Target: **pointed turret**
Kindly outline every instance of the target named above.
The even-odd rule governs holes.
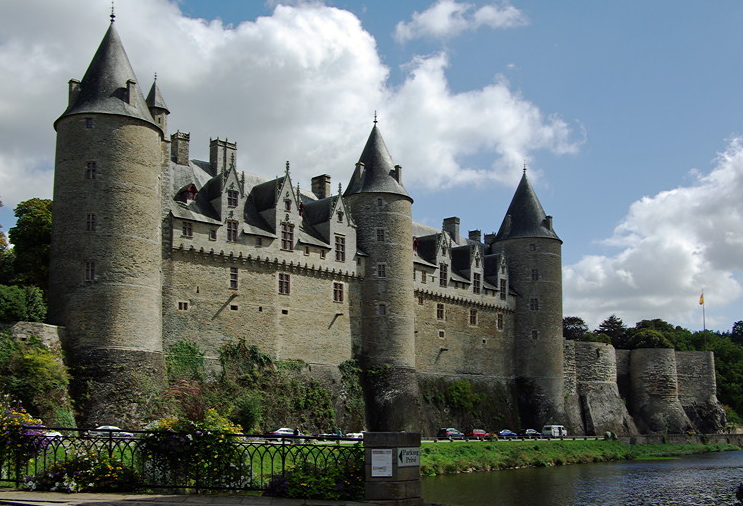
[[[74,81],[75,93],[71,93],[68,108],[55,123],[55,127],[62,118],[78,114],[93,114],[97,113],[121,115],[140,119],[150,123],[155,123],[140,88],[137,84],[137,80],[114,24],[113,19],[81,82]]]
[[[495,240],[501,240],[515,238],[547,238],[560,240],[552,228],[552,217],[547,216],[541,205],[524,172],[523,176],[511,202]]]
[[[163,133],[167,133],[167,116],[170,112],[164,100],[161,92],[157,83],[157,78],[156,74],[153,83],[146,99],[146,103],[153,118],[163,131]]]
[[[343,196],[359,193],[390,193],[404,196],[412,200],[403,186],[401,180],[401,167],[394,164],[388,150],[375,121],[374,125],[349,184]]]

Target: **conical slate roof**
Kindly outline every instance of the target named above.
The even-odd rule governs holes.
[[[157,108],[162,109],[169,113],[169,110],[162,96],[162,94],[157,84],[157,80],[155,78],[146,99],[146,102],[149,108]]]
[[[67,109],[57,121],[63,117],[78,114],[86,114],[97,113],[121,115],[139,119],[155,124],[139,86],[134,87],[134,97],[127,97],[127,82],[131,80],[137,82],[136,78],[119,36],[112,21],[80,84],[80,91],[75,101],[69,105]]]
[[[379,130],[375,124],[368,139],[360,158],[359,162],[364,164],[363,170],[356,169],[343,196],[359,193],[389,193],[401,195],[410,198],[406,190],[393,175],[396,171],[395,166]]]
[[[496,237],[496,241],[512,238],[548,238],[560,240],[552,228],[551,223],[541,205],[524,172],[498,233]]]

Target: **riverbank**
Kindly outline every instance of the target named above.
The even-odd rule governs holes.
[[[648,458],[669,457],[721,451],[740,450],[740,447],[730,444],[638,444],[632,445],[618,441],[578,441],[536,440],[534,441],[509,441],[489,442],[425,443],[421,445],[420,469],[421,475],[426,476],[531,467],[545,467],[572,464]]]

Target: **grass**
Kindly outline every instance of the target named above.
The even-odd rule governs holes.
[[[422,443],[421,452],[421,474],[429,476],[467,472],[486,471],[527,467],[542,467],[571,464],[668,457],[719,451],[740,450],[738,446],[717,444],[687,444],[679,445],[665,444],[631,445],[615,441],[511,441],[507,442]]]

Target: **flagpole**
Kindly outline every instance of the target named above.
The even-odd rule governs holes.
[[[703,319],[703,333],[704,331],[706,336],[706,323],[705,304],[704,295],[704,291],[703,289],[700,298],[700,304],[702,305]]]

